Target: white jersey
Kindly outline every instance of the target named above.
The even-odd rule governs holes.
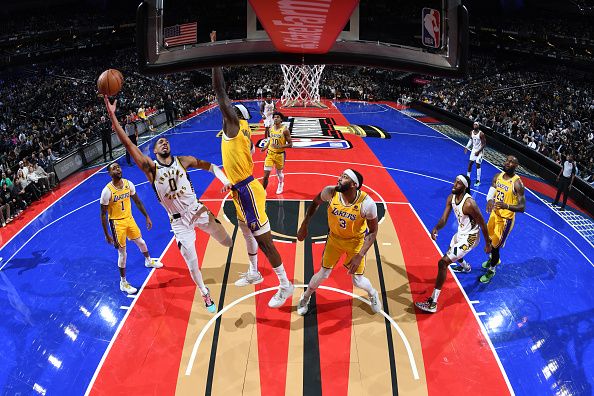
[[[478,233],[479,227],[475,220],[469,216],[463,213],[463,207],[467,199],[472,197],[466,193],[463,197],[459,204],[456,204],[456,198],[454,194],[452,197],[452,203],[451,201],[452,208],[456,216],[458,224],[458,229],[457,234],[471,234]]]
[[[265,118],[271,118],[274,112],[275,106],[273,101],[271,101],[271,103],[264,102],[264,106],[263,111]]]
[[[178,157],[173,157],[173,161],[169,166],[162,164],[155,160],[156,172],[153,187],[161,204],[166,210],[170,216],[178,214],[183,216],[187,214],[189,209],[195,209],[198,203],[193,187],[186,170],[182,165]]]
[[[480,136],[481,132],[480,130],[475,134],[474,129],[471,133],[472,145],[472,152],[476,153],[482,146],[482,144]]]

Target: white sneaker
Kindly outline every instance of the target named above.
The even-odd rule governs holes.
[[[127,293],[128,294],[135,294],[137,291],[137,289],[129,284],[127,281],[120,281],[120,290]]]
[[[246,272],[244,273],[240,273],[240,278],[235,282],[235,286],[241,287],[249,285],[255,285],[263,282],[263,277],[260,272],[256,272],[255,274],[251,272]]]
[[[163,264],[155,258],[151,258],[149,259],[145,259],[145,267],[152,268],[162,268],[163,266]]]
[[[311,298],[311,294],[310,296],[306,301],[305,297],[305,293],[302,293],[297,306],[297,313],[302,316],[303,316],[308,312],[309,304]]]
[[[278,183],[278,186],[276,192],[277,196],[279,194],[282,194],[284,186],[284,182],[282,183]]]
[[[287,288],[280,287],[275,295],[271,299],[268,304],[269,307],[274,308],[278,308],[284,305],[285,301],[293,295],[294,289],[294,285],[290,284]]]
[[[374,313],[377,313],[381,311],[382,309],[382,304],[379,298],[379,295],[377,291],[376,291],[375,295],[371,296],[372,295],[369,295],[369,299],[371,303],[371,307]]]

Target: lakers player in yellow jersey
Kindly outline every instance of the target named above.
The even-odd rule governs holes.
[[[266,145],[261,151],[267,150],[267,153],[264,164],[264,175],[262,183],[265,190],[267,188],[269,176],[273,167],[276,169],[278,184],[276,194],[280,194],[283,192],[284,182],[284,176],[283,172],[286,155],[285,149],[292,147],[292,142],[289,130],[286,126],[282,124],[283,116],[281,112],[273,112],[273,125],[268,132],[268,140]]]
[[[127,255],[126,250],[126,239],[132,240],[139,248],[145,258],[145,267],[159,268],[163,265],[156,261],[151,260],[146,243],[142,238],[141,232],[132,215],[130,199],[132,199],[146,219],[146,226],[149,231],[152,227],[152,222],[136,192],[134,184],[122,177],[122,170],[118,163],[111,163],[107,169],[112,180],[102,191],[100,200],[101,208],[101,221],[106,240],[118,250],[118,264],[120,275],[120,290],[132,295],[138,290],[127,282],[125,272]],[[108,220],[112,235],[108,231],[107,226]]]
[[[329,232],[323,255],[321,268],[311,279],[305,292],[301,295],[297,309],[298,314],[304,315],[308,312],[311,296],[324,280],[328,278],[331,272],[342,256],[346,255],[344,266],[352,278],[353,285],[362,289],[368,293],[373,312],[379,312],[382,306],[377,292],[369,280],[363,275],[365,268],[365,255],[369,248],[374,244],[378,230],[377,208],[372,198],[366,193],[360,190],[363,183],[363,176],[358,172],[351,169],[346,169],[339,178],[337,185],[324,188],[314,199],[305,216],[297,235],[299,241],[303,241],[307,235],[307,229],[310,221],[319,206],[324,202],[328,202],[328,220]]]
[[[227,95],[223,73],[220,67],[212,68],[212,82],[217,101],[223,117],[223,126],[221,144],[223,166],[226,174],[232,185],[232,196],[236,209],[239,226],[246,241],[250,263],[249,269],[234,285],[240,286],[261,283],[263,279],[257,268],[257,248],[259,247],[266,256],[278,278],[280,284],[277,292],[267,304],[272,308],[279,308],[293,295],[294,285],[288,279],[280,255],[273,242],[269,221],[265,209],[266,193],[260,182],[254,179],[252,155],[253,145],[249,126],[246,120],[249,116],[247,109],[234,106]],[[216,42],[216,32],[212,31],[210,36],[212,42]]]
[[[496,174],[493,179],[491,186],[487,195],[487,210],[490,214],[487,226],[492,245],[491,256],[487,261],[483,263],[483,267],[487,269],[487,273],[480,277],[481,283],[489,283],[495,274],[496,267],[500,262],[500,250],[504,245],[512,230],[515,222],[515,216],[517,212],[524,212],[526,203],[523,184],[519,176],[514,173],[519,164],[516,157],[510,155],[506,159],[503,165],[503,172]]]

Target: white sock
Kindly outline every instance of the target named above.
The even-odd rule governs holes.
[[[277,175],[279,183],[280,184],[284,183],[284,174],[282,170],[277,170]]]
[[[437,303],[438,298],[440,293],[440,289],[434,289],[433,293],[431,299],[432,297],[433,302]]]
[[[480,181],[481,177],[481,168],[477,169],[477,181]]]
[[[470,179],[471,175],[471,172],[469,172],[471,171],[467,172],[467,175]]]
[[[280,286],[284,288],[289,287],[290,283],[286,275],[286,273],[283,264],[281,263],[278,267],[274,268],[273,269],[277,276],[279,280]]]
[[[252,255],[248,253],[248,255],[250,263],[249,269],[249,273],[253,274],[257,274],[258,272],[258,257],[257,253],[253,255]]]
[[[121,276],[121,282],[125,282],[126,281],[126,277],[125,276]]]

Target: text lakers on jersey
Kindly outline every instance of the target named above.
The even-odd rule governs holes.
[[[132,216],[130,197],[135,194],[135,185],[126,179],[122,179],[123,184],[122,188],[118,188],[111,182],[106,185],[102,191],[101,195],[100,204],[108,206],[108,216],[110,220],[124,219]]]

